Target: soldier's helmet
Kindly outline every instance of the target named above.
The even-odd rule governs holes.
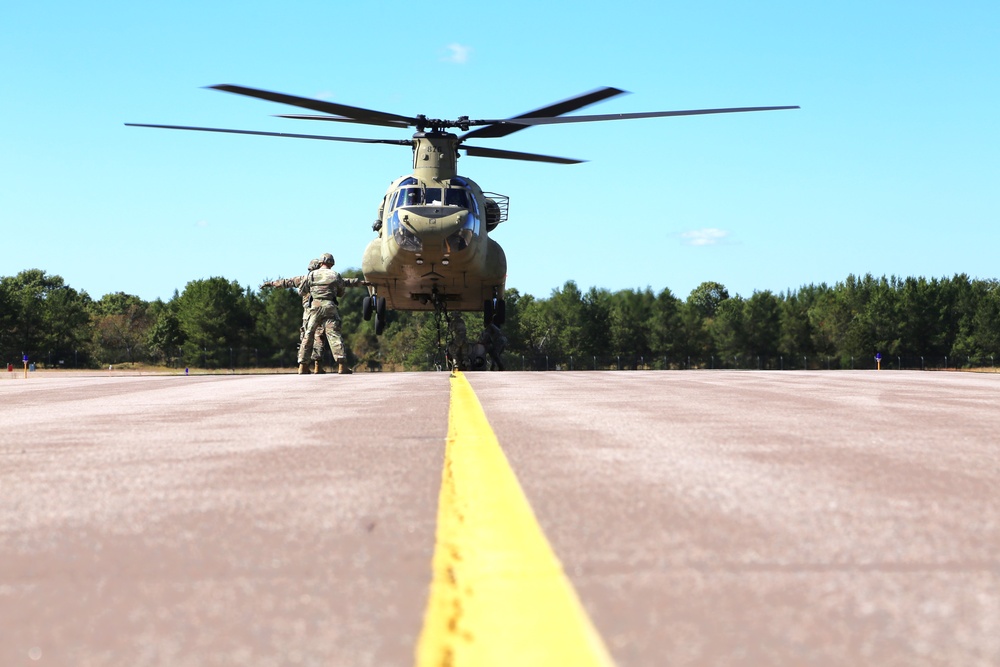
[[[313,271],[317,269],[321,266],[320,260],[315,258],[309,261],[307,268],[308,271]]]
[[[333,255],[329,253],[324,253],[320,258],[320,264],[328,264],[332,267],[335,263]]]

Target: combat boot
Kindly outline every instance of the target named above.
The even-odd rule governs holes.
[[[338,362],[338,374],[352,374],[353,372],[351,368],[347,364],[343,359]]]
[[[311,373],[309,366],[304,362],[300,362],[298,366],[298,375],[304,375]]]
[[[313,365],[312,372],[315,374],[324,374],[325,372],[320,360],[315,360]]]

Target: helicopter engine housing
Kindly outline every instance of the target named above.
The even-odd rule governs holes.
[[[487,232],[492,232],[496,227],[507,219],[509,203],[509,197],[493,193],[484,193],[486,210],[485,220]]]

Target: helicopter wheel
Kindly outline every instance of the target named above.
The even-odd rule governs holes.
[[[376,320],[375,327],[375,333],[377,337],[382,334],[384,330],[385,326],[385,320]]]
[[[363,319],[366,321],[370,321],[373,311],[373,297],[369,296],[363,297],[362,305],[362,309]]]
[[[385,297],[379,297],[372,297],[375,301],[375,311],[377,320],[382,322],[384,325],[386,318],[386,301]]]
[[[493,322],[495,313],[494,308],[494,300],[484,300],[484,306],[483,310],[484,314],[484,325],[488,326]]]

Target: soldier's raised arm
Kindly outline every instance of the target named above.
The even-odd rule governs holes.
[[[303,277],[299,285],[298,286],[298,290],[301,296],[309,296],[310,292],[311,283],[312,275],[312,270],[310,273]]]
[[[277,279],[263,283],[261,287],[267,286],[283,288],[298,288],[305,277],[306,276],[296,276],[296,277],[284,279]]]

